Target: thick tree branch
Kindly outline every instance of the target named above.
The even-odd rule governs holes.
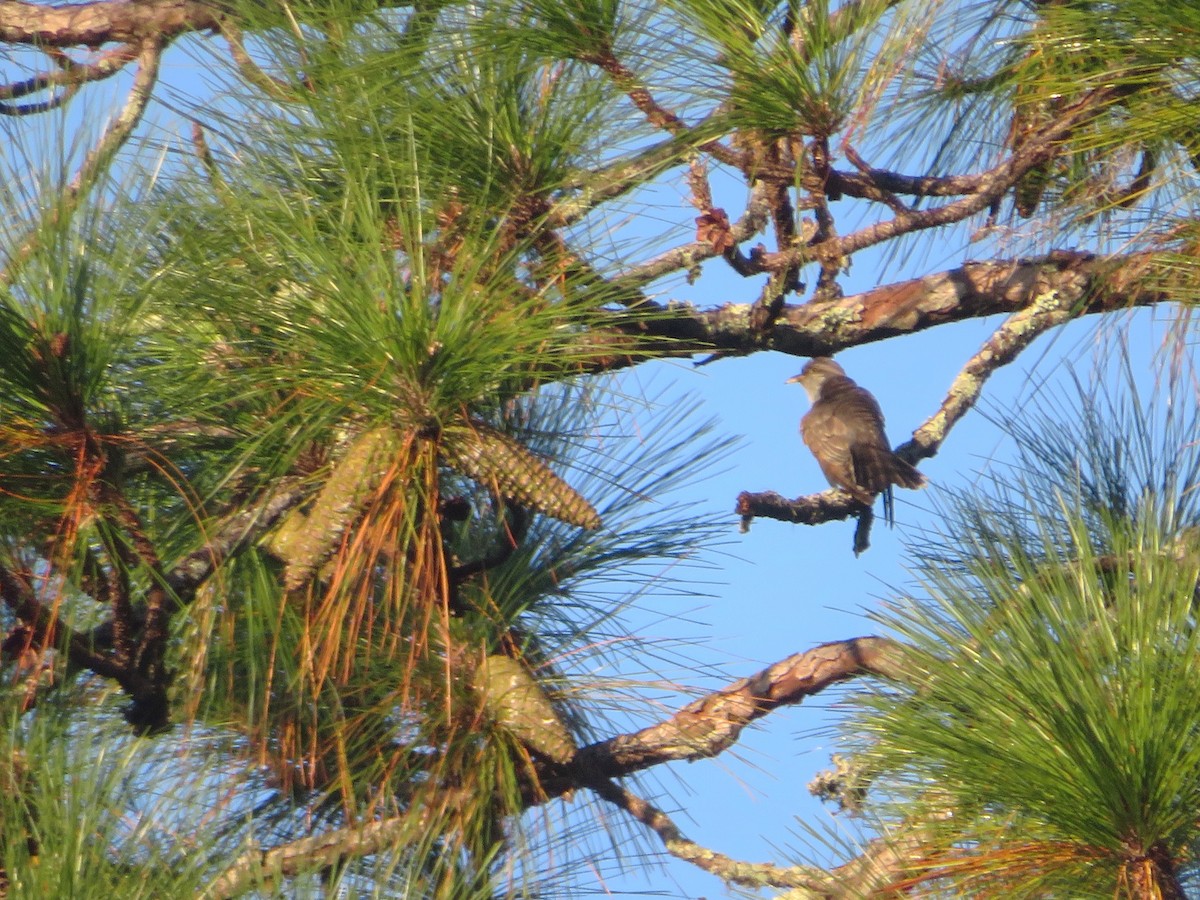
[[[0,0],[0,42],[62,48],[83,46],[98,47],[110,43],[142,44],[147,38],[166,41],[182,34],[218,28],[219,16],[218,5],[194,0],[140,0],[136,2],[82,2],[52,6],[21,0]]]
[[[633,350],[653,351],[658,356],[684,357],[716,351],[744,353],[767,349],[798,356],[820,356],[949,323],[999,314],[1011,314],[1033,305],[1038,298],[1057,294],[1076,317],[1168,302],[1174,298],[1176,284],[1183,288],[1187,275],[1150,253],[1097,257],[1087,253],[1060,251],[1038,259],[979,262],[837,299],[785,307],[768,336],[758,335],[749,327],[751,304],[727,304],[707,311],[688,304],[641,304],[642,314],[632,320],[619,311],[612,315],[613,326],[637,338]]]
[[[576,784],[623,776],[670,761],[703,759],[721,754],[736,742],[745,726],[783,706],[794,705],[836,683],[865,674],[898,680],[905,678],[904,646],[886,638],[864,637],[821,645],[776,663],[758,673],[690,703],[667,720],[631,734],[621,735],[580,749],[568,770],[578,774]]]
[[[794,705],[836,683],[865,674],[897,680],[906,678],[904,646],[887,638],[864,637],[822,645],[776,663],[753,676],[687,705],[669,719],[632,734],[622,735],[581,749],[569,765],[549,768],[545,779],[528,797],[532,805],[585,785],[656,831],[672,853],[735,883],[826,889],[830,884],[820,870],[745,864],[703,849],[686,839],[664,813],[615,784],[610,779],[674,760],[708,758],[735,744],[744,726],[780,707]],[[205,898],[221,898],[236,895],[250,885],[377,852],[402,840],[416,826],[410,818],[400,817],[327,832],[267,851],[243,855],[210,886]]]

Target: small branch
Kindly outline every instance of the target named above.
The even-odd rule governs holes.
[[[759,298],[755,300],[751,307],[750,320],[750,329],[764,333],[768,332],[784,308],[786,296],[797,286],[799,269],[791,269],[784,272],[770,275],[763,286]]]
[[[852,147],[847,146],[842,148],[847,158],[859,171],[854,173],[832,168],[829,181],[844,195],[862,199],[881,200],[898,211],[909,208],[901,202],[897,207],[883,198],[885,194],[893,197],[897,194],[920,197],[947,197],[971,195],[978,193],[984,186],[989,173],[947,176],[910,176],[868,166]]]
[[[67,202],[72,204],[79,195],[89,188],[94,180],[130,137],[144,113],[157,80],[161,58],[165,45],[159,39],[146,39],[141,45],[138,55],[139,65],[124,108],[82,163],[79,170],[65,192]]]
[[[874,175],[877,170],[871,169],[852,146],[844,145],[843,151],[847,159],[861,172],[868,177],[869,181],[863,186],[861,196],[865,199],[869,199],[885,204],[896,213],[908,212],[909,208],[891,191],[879,184]],[[848,192],[840,176],[830,171],[830,181],[837,184],[844,194]]]
[[[735,511],[741,518],[740,532],[747,532],[753,519],[757,516],[795,524],[813,525],[860,516],[864,507],[848,494],[838,489],[831,489],[820,493],[803,496],[790,500],[773,491],[759,492],[741,492],[737,497]]]
[[[261,89],[269,96],[282,102],[294,102],[298,91],[296,86],[265,72],[253,60],[245,48],[242,32],[230,21],[222,21],[219,26],[219,30],[228,43],[231,55],[241,75],[249,83]]]
[[[781,866],[769,863],[748,863],[705,848],[686,838],[668,815],[642,798],[609,780],[589,785],[599,796],[623,810],[654,832],[671,855],[690,863],[730,884],[754,888],[767,887],[789,889],[788,897],[794,900],[844,900],[874,896],[883,891],[894,890],[903,882],[921,881],[934,879],[942,873],[937,864],[944,865],[953,861],[941,853],[936,861],[929,858],[934,844],[931,833],[937,822],[949,815],[936,816],[934,826],[925,821],[868,842],[858,856],[835,868],[827,870],[811,866]]]
[[[79,202],[132,134],[145,111],[158,76],[159,66],[164,45],[160,40],[147,38],[142,42],[138,56],[139,66],[125,106],[84,159],[71,182],[61,190],[46,215],[46,223],[54,223],[71,214]],[[39,243],[40,229],[35,229],[8,259],[4,270],[0,272],[0,285],[11,285],[21,267],[34,253]]]
[[[110,533],[105,535],[105,553],[109,561],[104,593],[108,598],[111,614],[114,656],[117,662],[123,666],[128,664],[134,654],[132,641],[135,628],[135,616],[131,595],[130,572],[135,570],[137,565],[137,554],[124,544],[118,523],[111,521],[111,513],[105,517],[109,520]]]
[[[682,143],[679,139],[671,137],[642,151],[568,182],[562,189],[569,195],[554,202],[546,217],[546,227],[553,230],[574,224],[602,203],[616,198],[644,184],[649,180],[679,164]]]
[[[890,219],[874,223],[842,237],[835,238],[809,248],[798,248],[767,255],[763,264],[773,270],[780,270],[802,262],[806,254],[831,259],[837,259],[906,234],[957,223],[989,207],[1016,183],[1024,174],[1053,156],[1056,148],[1073,130],[1093,116],[1110,98],[1110,93],[1103,88],[1088,94],[1068,108],[1043,130],[1000,164],[982,175],[974,192],[958,200],[924,210],[902,208]]]
[[[1069,263],[1054,287],[1050,287],[1036,296],[1031,304],[1006,319],[971,358],[955,378],[938,411],[915,431],[911,440],[897,448],[896,453],[912,463],[935,455],[951,429],[976,403],[986,382],[996,370],[1010,363],[1039,336],[1074,317],[1078,301],[1087,291],[1087,276]],[[1076,280],[1074,285],[1068,284],[1073,275]]]
[[[689,161],[687,180],[691,189],[691,202],[694,207],[703,214],[713,209],[713,200],[706,161],[701,157],[695,154]]]
[[[728,883],[757,888],[762,887],[804,889],[819,897],[831,896],[835,883],[831,875],[823,870],[811,867],[782,867],[767,863],[748,863],[705,848],[686,838],[666,813],[626,789],[608,780],[589,785],[597,794],[654,831],[670,854],[684,861],[691,863]]]
[[[275,483],[273,493],[255,506],[243,509],[229,516],[203,546],[182,559],[166,576],[166,585],[181,604],[191,602],[199,586],[212,575],[220,561],[236,553],[261,537],[288,511],[302,502],[311,493],[311,487],[300,478],[284,478]]]
[[[46,100],[22,104],[12,104],[0,103],[0,115],[10,117],[20,117],[39,114],[57,109],[67,102],[75,93],[74,89],[69,89]]]
[[[65,88],[62,93],[42,102],[20,105],[13,105],[0,102],[0,115],[16,116],[33,114],[56,108],[74,95],[83,84],[105,79],[120,71],[137,56],[137,48],[131,45],[125,44],[103,54],[92,63],[79,63],[72,60],[61,50],[47,48],[46,52],[58,66],[58,71],[39,74],[23,81],[0,85],[0,100],[10,100],[60,87]]]
[[[624,92],[652,125],[678,137],[685,137],[692,129],[677,115],[657,102],[651,93],[625,65],[607,48],[602,48],[591,54],[581,57],[582,61],[589,62],[597,66],[609,76],[620,90]],[[746,155],[731,148],[714,139],[700,143],[699,149],[710,154],[719,161],[744,172],[747,168]]]

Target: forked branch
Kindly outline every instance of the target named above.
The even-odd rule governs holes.
[[[60,191],[47,211],[42,227],[35,227],[29,236],[9,257],[0,275],[0,285],[11,285],[20,269],[36,251],[44,225],[57,222],[70,215],[131,136],[145,111],[157,80],[164,44],[159,38],[146,38],[141,42],[137,56],[138,68],[124,106],[83,160],[71,181]]]

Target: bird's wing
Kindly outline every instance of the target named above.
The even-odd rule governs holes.
[[[884,491],[892,481],[892,451],[884,430],[884,420],[877,402],[871,394],[846,379],[847,384],[834,384],[821,400],[835,410],[845,429],[854,481],[859,488],[873,495]]]
[[[804,441],[816,458],[829,483],[845,490],[861,502],[869,505],[873,499],[872,492],[864,491],[856,477],[852,451],[852,440],[855,428],[853,423],[836,404],[819,400],[803,418],[801,424],[801,434]]]

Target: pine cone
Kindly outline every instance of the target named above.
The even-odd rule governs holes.
[[[599,528],[601,523],[598,513],[587,501],[549,468],[544,462],[515,439],[483,423],[472,422],[465,426],[449,428],[442,432],[441,455],[446,465],[488,487],[503,497],[567,523],[591,530]]]

